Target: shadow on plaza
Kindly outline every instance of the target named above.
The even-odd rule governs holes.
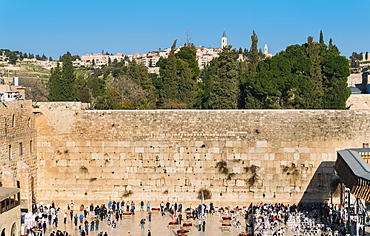
[[[301,205],[306,205],[312,203],[332,203],[334,198],[339,197],[339,192],[338,188],[339,180],[334,174],[334,167],[335,161],[323,161],[316,170],[307,187],[299,203]]]

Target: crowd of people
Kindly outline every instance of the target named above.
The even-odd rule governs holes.
[[[180,226],[183,221],[195,221],[198,230],[204,232],[206,229],[207,213],[211,215],[216,214],[220,216],[230,216],[230,226],[246,232],[240,235],[254,235],[258,236],[267,235],[286,235],[287,231],[297,235],[329,235],[342,236],[346,235],[347,230],[344,226],[343,215],[343,209],[340,205],[320,204],[313,204],[304,206],[286,205],[278,203],[274,204],[251,204],[247,207],[237,207],[233,208],[227,207],[215,207],[212,202],[208,205],[204,204],[194,207],[184,208],[181,203],[168,203],[161,202],[158,208],[151,208],[151,202],[140,201],[139,206],[140,213],[146,211],[146,217],[141,219],[139,225],[141,229],[145,229],[145,225],[146,221],[152,222],[153,209],[159,211],[161,216],[168,216],[174,221],[178,222]],[[69,219],[78,231],[80,236],[86,236],[93,232],[99,236],[108,236],[107,232],[99,231],[101,222],[105,222],[109,227],[116,228],[117,222],[121,220],[126,216],[135,214],[136,207],[134,201],[115,201],[104,204],[97,205],[91,204],[88,206],[81,205],[77,207],[72,200],[67,206],[67,209],[64,211],[53,203],[49,204],[41,203],[33,206],[32,212],[30,217],[28,230],[36,232],[40,235],[45,234],[47,229],[52,228],[50,236],[65,236],[74,235],[64,231],[58,230],[58,225],[60,221],[66,224]],[[148,228],[148,236],[152,233]],[[246,223],[241,223],[243,218]],[[63,217],[62,221],[57,217]]]

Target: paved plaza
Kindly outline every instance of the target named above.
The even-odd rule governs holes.
[[[152,236],[163,236],[178,235],[176,231],[182,228],[179,226],[169,226],[169,223],[176,221],[176,215],[174,220],[167,211],[163,217],[160,211],[152,211],[152,222],[148,221],[148,211],[135,211],[135,215],[123,215],[123,219],[118,221],[115,228],[108,224],[106,219],[100,222],[98,231],[89,231],[88,236],[98,236],[99,232],[107,233],[108,236],[113,236],[117,235],[122,236],[127,236],[129,231],[132,236],[148,236],[148,230],[150,230]],[[200,236],[204,235],[217,236],[228,235],[237,236],[241,233],[246,231],[246,222],[241,211],[237,211],[233,214],[216,212],[215,214],[209,214],[204,217],[206,224],[204,232],[198,230],[199,219],[185,219],[181,223],[192,223],[192,225],[185,230],[189,230],[188,236]],[[282,222],[278,220],[273,221],[275,225],[273,228],[265,219],[265,225],[267,229],[274,229],[267,232],[259,234],[258,225],[262,223],[256,223],[256,235],[262,235],[266,236],[275,235],[293,236],[300,235],[323,235],[319,230],[313,230],[317,227],[313,224],[306,228],[304,233],[299,229],[300,233],[298,233],[288,230],[296,228],[298,224],[294,224],[294,218],[290,217],[286,225]],[[79,225],[82,225],[79,219],[76,227],[70,219],[69,213],[66,224],[63,223],[63,218],[64,212],[58,212],[59,223],[58,227],[47,224],[47,229],[45,235],[49,236],[52,231],[67,231],[70,236],[80,236]],[[88,215],[83,221],[87,220],[89,223],[97,216],[93,215]],[[146,219],[144,229],[141,228],[140,221],[142,219]],[[301,227],[310,223],[305,220],[299,224]],[[82,215],[83,211],[76,210],[73,214]],[[225,217],[234,218],[234,221],[225,221]],[[325,235],[338,235],[333,232]],[[222,226],[226,223],[230,224],[232,226]],[[183,218],[185,218],[186,214],[187,213],[183,212]],[[239,227],[236,226],[238,221],[240,222]],[[300,219],[299,214],[296,219]],[[278,230],[283,228],[285,231]],[[260,215],[259,211],[256,215]],[[273,233],[277,231],[277,235]],[[93,213],[91,210],[89,214]]]
[[[165,216],[161,216],[161,212],[153,212],[151,223],[146,220],[145,229],[141,229],[140,222],[142,218],[147,218],[148,214],[145,210],[144,212],[137,211],[134,216],[123,217],[125,218],[118,221],[115,229],[107,225],[107,220],[100,221],[99,231],[95,231],[89,232],[89,236],[97,236],[99,232],[107,232],[109,236],[117,235],[122,236],[126,236],[129,230],[133,236],[147,236],[149,228],[152,233],[152,236],[157,236],[176,235],[177,230],[180,229],[179,226],[174,228],[169,228],[167,223],[174,221],[167,211]],[[222,220],[222,216],[218,214],[206,216],[206,226],[204,232],[198,230],[199,219],[188,221],[193,223],[193,225],[189,230],[189,236],[202,235],[210,235],[214,236],[229,235],[235,236],[242,232],[245,232],[245,221],[241,215],[237,216],[237,218],[242,224],[241,228],[231,227],[229,231],[221,231]],[[51,225],[47,227],[46,235],[49,236],[52,231],[60,230],[69,232],[70,235],[79,236],[80,234],[78,228],[74,226],[73,221],[72,223],[68,217],[67,223],[63,225],[63,214],[59,213],[59,224],[57,228]],[[88,221],[92,216],[87,216]]]

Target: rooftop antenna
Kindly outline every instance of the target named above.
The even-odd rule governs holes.
[[[191,35],[190,32],[191,34],[191,29],[188,29],[186,32],[186,46],[190,46],[192,38],[191,39]]]

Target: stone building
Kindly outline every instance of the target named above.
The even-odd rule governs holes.
[[[88,110],[82,103],[40,103],[38,108],[33,108],[31,101],[15,101],[6,107],[0,107],[1,143],[1,150],[0,154],[2,166],[0,181],[6,187],[21,187],[21,206],[29,208],[32,200],[48,202],[54,201],[60,205],[66,204],[72,199],[77,203],[100,203],[113,200],[150,201],[155,205],[161,201],[174,201],[190,204],[198,204],[199,191],[208,191],[212,196],[210,200],[218,205],[247,205],[251,202],[279,202],[290,203],[324,202],[330,199],[338,200],[338,193],[336,189],[337,178],[333,170],[337,150],[351,148],[361,147],[363,143],[370,143],[370,118],[368,110],[131,110],[118,111]]]
[[[16,236],[20,235],[20,222],[19,218],[20,212],[20,190],[16,188],[12,188],[0,187],[0,236]]]

